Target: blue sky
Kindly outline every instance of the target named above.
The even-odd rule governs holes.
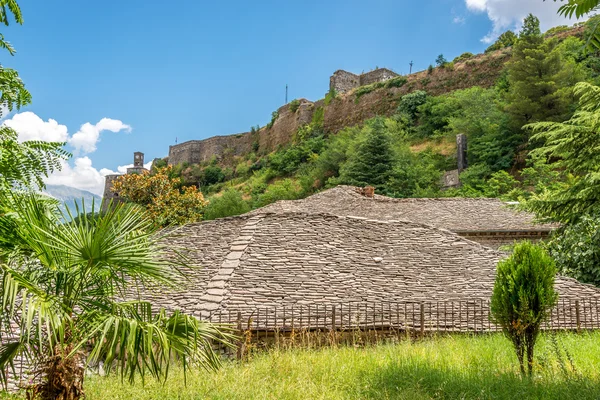
[[[15,57],[3,52],[2,65],[17,69],[33,96],[33,104],[5,118],[24,138],[36,138],[70,140],[68,148],[76,153],[63,172],[48,180],[98,192],[101,188],[103,175],[131,162],[133,151],[144,151],[147,160],[168,155],[168,145],[188,140],[247,131],[251,126],[268,122],[271,113],[284,103],[285,85],[289,84],[289,98],[321,99],[328,89],[329,75],[339,68],[359,73],[380,66],[407,74],[410,60],[414,61],[414,71],[425,69],[442,52],[448,60],[464,52],[482,52],[500,31],[518,28],[518,21],[530,11],[540,16],[544,28],[568,22],[555,15],[556,3],[539,0],[444,0],[396,1],[386,0],[356,1],[230,1],[224,2],[188,1],[159,2],[151,0],[104,1],[20,0],[25,22],[23,26],[12,25],[0,31],[18,49]]]

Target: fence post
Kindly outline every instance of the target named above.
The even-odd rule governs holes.
[[[422,301],[420,304],[420,335],[422,339],[424,337],[425,325],[424,304]]]
[[[579,300],[575,300],[576,318],[577,331],[579,332],[581,328],[580,319],[580,313],[579,304]]]
[[[244,332],[242,331],[241,314],[241,313],[242,312],[238,311],[237,316],[237,328],[238,334],[240,337],[238,342],[237,357],[238,361],[243,359],[244,346],[245,338]]]
[[[332,317],[331,330],[334,331],[335,331],[336,327],[335,325],[336,315],[336,307],[334,304],[332,307]]]

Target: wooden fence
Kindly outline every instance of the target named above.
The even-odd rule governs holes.
[[[304,304],[266,308],[258,308],[251,311],[219,310],[212,314],[211,320],[216,323],[233,324],[243,331],[270,331],[287,332],[297,330],[318,330],[339,331],[362,330],[385,330],[408,331],[423,334],[433,332],[493,332],[501,329],[490,321],[490,302],[485,300],[422,302],[355,302],[331,305],[321,304]],[[583,330],[600,329],[600,301],[596,299],[582,299],[576,300],[560,299],[552,311],[550,317],[543,325],[544,330]]]

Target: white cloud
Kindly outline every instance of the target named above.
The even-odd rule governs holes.
[[[63,142],[67,141],[68,137],[68,128],[64,125],[60,125],[56,120],[52,119],[45,121],[34,113],[27,111],[29,112],[18,113],[11,118],[4,121],[5,125],[13,129],[18,133],[19,141],[40,140],[46,141]]]
[[[131,127],[121,121],[107,118],[102,118],[97,124],[93,125],[88,122],[82,125],[79,130],[68,140],[69,144],[75,148],[75,152],[90,153],[94,152],[97,148],[96,146],[100,139],[100,133],[107,130],[115,133],[122,131],[131,132]]]
[[[463,25],[465,22],[466,21],[464,17],[460,16],[455,16],[453,19],[453,23],[456,24]]]
[[[48,184],[57,185],[63,185],[89,191],[102,196],[105,183],[105,178],[107,175],[120,174],[125,174],[128,168],[133,167],[133,164],[126,165],[117,167],[116,171],[107,168],[103,168],[99,170],[93,167],[92,161],[88,156],[74,158],[73,166],[66,162],[62,162],[62,170],[54,173],[44,181]],[[152,163],[151,161],[143,165],[145,168],[149,169]]]
[[[62,162],[62,170],[54,173],[45,180],[47,184],[64,185],[80,189],[89,191],[98,195],[102,195],[105,180],[104,177],[109,173],[103,173],[92,166],[92,161],[88,156],[75,158],[72,166],[67,162]]]
[[[507,30],[516,30],[520,29],[522,21],[530,12],[540,19],[541,27],[543,32],[555,26],[562,25],[570,25],[575,22],[557,14],[558,9],[563,3],[559,1],[523,0],[465,0],[466,5],[468,10],[477,13],[485,12],[492,23],[492,31],[481,40],[486,43],[491,43],[503,32]]]
[[[1,123],[14,129],[18,134],[19,141],[36,140],[66,142],[74,148],[76,154],[94,153],[100,140],[100,135],[102,131],[120,132],[131,132],[131,127],[119,120],[103,118],[96,124],[84,123],[76,133],[69,137],[68,128],[52,119],[45,121],[34,113],[29,111],[16,114],[11,118],[5,120]],[[106,175],[112,174],[125,173],[127,168],[134,165],[119,166],[116,171],[105,168],[99,170],[93,167],[91,158],[85,156],[78,156],[70,163],[66,161],[62,162],[62,169],[55,172],[44,181],[48,184],[64,185],[88,191],[102,196]],[[144,167],[149,168],[152,162],[148,162]]]

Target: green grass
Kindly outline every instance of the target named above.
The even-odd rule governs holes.
[[[537,348],[538,358],[537,371],[533,379],[519,377],[515,357],[508,341],[500,335],[470,337],[466,336],[439,337],[413,343],[407,342],[364,348],[330,348],[319,350],[274,351],[256,356],[248,363],[228,362],[218,373],[195,372],[190,375],[185,387],[181,371],[175,371],[164,385],[147,379],[146,386],[122,384],[117,377],[94,377],[85,382],[88,400],[121,399],[518,399],[600,399],[600,332],[590,334],[561,334],[558,342],[571,354],[576,370],[572,371],[567,364],[567,373],[562,370],[559,360],[548,337],[542,337]]]

